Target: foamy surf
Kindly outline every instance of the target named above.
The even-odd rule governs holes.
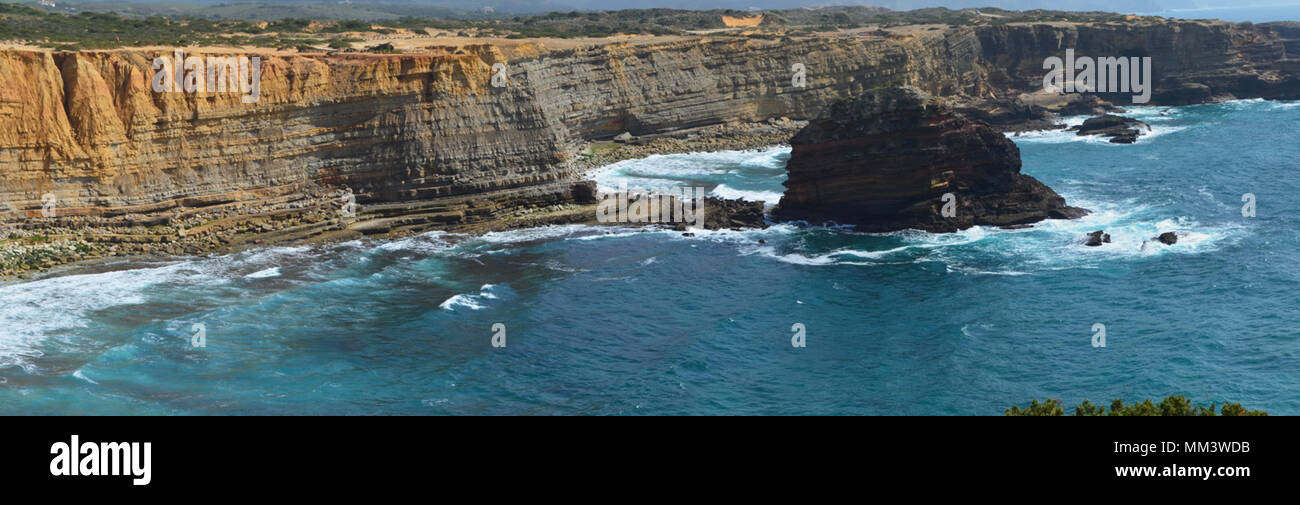
[[[625,160],[593,170],[588,177],[596,181],[601,192],[617,192],[622,185],[631,190],[669,190],[695,186],[702,187],[712,195],[722,198],[776,203],[785,189],[781,184],[785,179],[785,164],[791,150],[789,146],[774,146],[758,150],[656,155],[638,159]]]
[[[273,267],[262,270],[243,276],[247,279],[258,279],[278,277],[282,274],[279,267]]]
[[[487,308],[489,302],[493,300],[497,300],[507,293],[511,293],[508,286],[502,285],[486,284],[482,286],[477,294],[458,294],[451,297],[440,304],[439,308],[446,311],[456,312],[462,310],[471,310],[475,311]]]
[[[1106,204],[1067,196],[1067,200],[1095,210],[1091,215],[1075,220],[1045,220],[1026,228],[1009,230],[985,226],[978,226],[951,233],[930,233],[914,230],[885,233],[834,233],[827,237],[818,237],[818,242],[829,242],[830,246],[808,246],[814,234],[827,234],[826,230],[799,230],[765,236],[770,243],[758,245],[756,233],[733,233],[729,238],[740,245],[738,254],[764,256],[783,263],[805,266],[871,266],[938,262],[944,264],[947,272],[957,274],[1019,276],[1074,268],[1091,269],[1109,262],[1138,260],[1159,255],[1201,254],[1216,251],[1224,244],[1233,243],[1244,235],[1246,227],[1231,224],[1205,225],[1190,217],[1159,217],[1158,208],[1133,202]],[[1099,247],[1084,246],[1086,234],[1100,229],[1111,235],[1112,242]],[[1180,237],[1176,244],[1166,245],[1153,240],[1162,232],[1176,232]]]
[[[215,282],[216,278],[201,271],[190,269],[187,261],[154,268],[132,269],[89,274],[65,275],[0,286],[0,367],[17,365],[33,373],[33,359],[43,355],[37,346],[45,339],[55,335],[75,335],[77,331],[93,324],[90,314],[114,307],[143,304],[151,287],[167,282],[193,282],[199,284]]]
[[[724,184],[720,184],[709,193],[713,196],[725,199],[739,199],[749,201],[762,201],[769,205],[774,205],[779,202],[784,192],[756,190],[742,190],[733,188]]]

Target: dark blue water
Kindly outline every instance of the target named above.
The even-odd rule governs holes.
[[[1200,403],[1235,401],[1276,414],[1300,414],[1300,293],[1299,104],[1245,101],[1183,108],[1167,116],[1152,108],[1136,111],[1156,127],[1155,135],[1125,147],[1054,132],[1019,137],[1025,170],[1095,214],[1078,221],[1049,221],[1027,230],[974,229],[942,236],[911,232],[877,235],[782,226],[763,231],[681,234],[568,227],[535,229],[476,237],[432,234],[395,241],[268,249],[212,258],[133,260],[78,269],[44,279],[0,286],[0,414],[999,414],[1009,405],[1052,396],[1071,404],[1183,394]],[[778,194],[786,149],[660,157],[615,166],[601,173],[602,184],[630,177],[663,184],[705,184],[721,193]],[[1085,231],[1111,232],[1113,243],[1097,249],[1079,245]],[[1185,235],[1174,247],[1145,242],[1163,230]],[[1243,193],[1257,196],[1257,218],[1241,217]],[[807,348],[791,347],[794,323],[805,325]],[[1092,347],[1093,324],[1107,328],[1107,348]],[[495,323],[505,324],[505,348],[491,346]],[[196,324],[203,324],[206,348],[191,346]]]

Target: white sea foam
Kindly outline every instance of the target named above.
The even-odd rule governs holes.
[[[454,311],[460,308],[464,308],[472,310],[478,310],[485,307],[478,303],[475,299],[473,295],[457,294],[448,299],[438,306],[444,310]]]
[[[573,224],[569,225],[554,225],[532,228],[487,233],[477,238],[492,244],[511,244],[564,238],[578,234],[600,233],[604,228],[588,225]]]
[[[600,191],[615,192],[622,183],[633,190],[647,190],[670,189],[707,182],[721,184],[747,170],[764,170],[769,171],[784,168],[785,156],[792,149],[787,146],[774,146],[758,150],[705,152],[682,154],[653,155],[645,158],[624,160],[590,171],[588,178],[595,180]]]
[[[278,277],[282,274],[279,267],[273,267],[252,273],[243,276],[247,279],[256,279]]]
[[[200,262],[182,261],[157,267],[57,276],[0,286],[0,366],[17,365],[31,372],[33,359],[42,356],[38,347],[43,340],[54,335],[72,333],[91,324],[89,314],[106,309],[145,303],[152,288],[166,283],[216,285],[226,280],[211,273],[212,269]]]
[[[444,252],[448,249],[455,247],[458,240],[469,236],[466,235],[449,233],[444,231],[431,231],[416,235],[388,241],[379,244],[375,249],[386,251],[408,251],[431,254]]]
[[[83,372],[79,369],[72,374],[75,378],[85,381],[89,383],[98,385],[98,382],[85,376]]]
[[[812,266],[820,266],[837,264],[835,253],[828,253],[817,255],[809,255],[797,253],[778,253],[775,247],[769,246],[754,248],[741,254],[756,254],[775,259],[782,262],[799,265]]]
[[[496,300],[501,297],[496,291],[502,287],[492,284],[486,284],[482,286],[477,294],[458,294],[451,297],[440,304],[439,307],[444,310],[455,312],[461,309],[474,310],[480,310],[486,308],[488,300]]]
[[[1176,108],[1148,106],[1128,107],[1121,115],[1142,121],[1150,125],[1138,138],[1136,142],[1140,144],[1156,138],[1185,130],[1196,125],[1171,125],[1162,123],[1178,120],[1183,114],[1183,110]],[[1079,135],[1067,128],[1081,125],[1091,116],[1067,116],[1060,119],[1067,129],[1042,130],[1018,133],[1008,132],[1007,136],[1017,142],[1053,144],[1076,142],[1111,145],[1123,145],[1111,143],[1109,138],[1093,135]]]
[[[711,195],[725,199],[740,199],[748,201],[762,201],[767,204],[774,205],[779,202],[782,196],[782,192],[772,191],[742,190],[733,188],[724,184],[720,184],[710,192]]]
[[[811,230],[767,236],[771,243],[756,244],[757,233],[735,233],[728,240],[740,243],[738,254],[764,256],[780,262],[808,266],[918,264],[932,262],[942,263],[949,273],[971,275],[1021,276],[1066,269],[1092,269],[1110,261],[1125,261],[1160,255],[1200,254],[1214,251],[1237,240],[1249,231],[1244,225],[1224,224],[1207,226],[1188,216],[1172,217],[1158,216],[1162,207],[1135,201],[1112,203],[1096,202],[1065,194],[1067,201],[1095,211],[1086,217],[1073,220],[1044,220],[1028,228],[1007,230],[982,225],[952,233],[935,234],[912,230],[884,233],[840,232],[841,243],[850,237],[861,237],[867,247],[851,245],[827,249],[809,248],[800,237]],[[1083,245],[1086,234],[1101,229],[1111,235],[1111,243],[1098,247]],[[1174,231],[1180,236],[1176,244],[1167,246],[1153,240],[1159,233]],[[705,239],[725,240],[717,236]]]

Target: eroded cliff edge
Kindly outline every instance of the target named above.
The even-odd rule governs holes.
[[[835,101],[887,85],[906,84],[935,95],[960,99],[1007,94],[1041,87],[1041,59],[1073,47],[1082,54],[1137,54],[1153,56],[1158,98],[1193,85],[1208,89],[1201,100],[1223,97],[1297,98],[1296,62],[1286,53],[1296,34],[1271,28],[1198,21],[1109,25],[1034,25],[961,28],[898,34],[783,39],[708,38],[641,45],[611,44],[559,51],[509,54],[488,46],[467,46],[438,52],[402,55],[329,55],[263,54],[260,101],[242,104],[238,94],[152,92],[150,61],[165,51],[133,50],[70,52],[0,51],[0,75],[10,76],[0,97],[0,219],[13,243],[74,241],[76,257],[135,252],[194,252],[249,244],[403,233],[438,228],[468,231],[591,219],[590,188],[577,168],[582,142],[622,133],[655,134],[695,127],[778,118],[811,119]],[[359,206],[356,216],[339,215],[344,191],[352,191]],[[491,86],[492,64],[508,63],[507,86]],[[807,87],[792,86],[791,64],[807,67]],[[56,217],[42,216],[42,194],[57,196]],[[15,260],[43,265],[69,255],[56,253]]]

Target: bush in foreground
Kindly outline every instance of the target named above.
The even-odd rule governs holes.
[[[1127,405],[1120,399],[1113,400],[1109,408],[1095,405],[1086,399],[1072,411],[1075,416],[1268,416],[1264,411],[1246,409],[1238,403],[1227,403],[1216,413],[1216,405],[1212,403],[1208,408],[1200,405],[1193,406],[1190,400],[1180,395],[1171,395],[1157,404],[1150,399]],[[1059,399],[1049,399],[1041,403],[1035,398],[1027,408],[1013,406],[1005,410],[1005,416],[1065,416],[1065,410]]]

